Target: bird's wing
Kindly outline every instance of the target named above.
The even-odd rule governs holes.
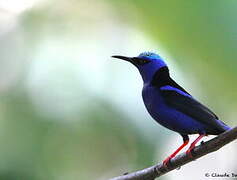
[[[198,121],[210,127],[210,129],[220,131],[218,132],[223,132],[224,129],[219,122],[218,117],[209,109],[205,106],[200,103],[196,100],[189,94],[188,94],[180,89],[167,85],[167,86],[160,87],[160,91],[167,105],[176,109]]]

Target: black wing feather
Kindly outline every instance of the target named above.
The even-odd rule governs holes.
[[[151,85],[156,87],[161,93],[165,100],[167,104],[168,105],[180,111],[198,121],[206,125],[208,128],[206,133],[211,134],[219,134],[225,131],[228,126],[221,122],[215,114],[209,109],[191,97],[185,96],[179,93],[174,90],[162,90],[159,88],[166,86],[170,86],[175,88],[191,96],[185,89],[180,86],[171,78],[169,74],[169,70],[167,66],[160,68],[155,74],[151,82]]]
[[[162,95],[164,98],[166,103],[170,106],[180,111],[189,116],[202,123],[206,124],[209,128],[207,129],[207,133],[210,134],[219,134],[225,131],[224,127],[223,127],[216,121],[219,121],[217,116],[209,109],[191,97],[185,96],[175,91],[171,90],[160,90]]]

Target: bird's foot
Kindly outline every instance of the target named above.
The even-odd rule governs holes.
[[[189,158],[193,158],[192,152],[193,148],[189,148],[186,152],[186,154]]]
[[[163,165],[166,167],[168,167],[168,166],[170,163],[170,161],[173,157],[170,156],[168,157],[163,161]]]
[[[198,138],[194,140],[196,141],[192,142],[191,146],[189,148],[186,152],[186,154],[190,157],[188,158],[193,158],[192,152],[195,147],[195,146],[199,140],[205,136],[205,134],[200,134]]]
[[[178,152],[180,152],[181,148],[182,150],[183,148],[184,147],[188,144],[189,140],[187,139],[183,141],[185,142],[172,154],[163,161],[163,165],[166,167],[168,167],[169,163],[170,165],[170,160],[175,157]]]

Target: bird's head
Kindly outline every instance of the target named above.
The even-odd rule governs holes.
[[[167,66],[163,59],[157,54],[156,53],[148,52],[144,52],[135,57],[129,57],[117,55],[111,57],[121,59],[127,61],[131,63],[137,67],[143,79],[144,83],[147,83],[151,81],[156,71],[163,67]]]

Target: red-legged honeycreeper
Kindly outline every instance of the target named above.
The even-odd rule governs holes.
[[[192,143],[186,153],[191,156],[191,151],[195,146],[198,141],[203,137],[207,135],[217,135],[222,133],[231,128],[220,120],[218,118],[212,111],[205,106],[200,103],[189,94],[185,89],[180,86],[171,78],[169,74],[169,70],[166,64],[162,58],[158,55],[154,53],[149,52],[145,52],[136,57],[128,57],[116,55],[111,57],[124,60],[129,62],[136,66],[140,73],[142,77],[144,83],[142,91],[142,95],[145,106],[151,116],[159,123],[165,127],[171,130],[178,132],[182,136],[183,140],[183,144],[172,154],[163,161],[163,165],[167,166],[171,159],[184,147],[188,144],[189,140],[188,134],[199,134],[198,138]]]

